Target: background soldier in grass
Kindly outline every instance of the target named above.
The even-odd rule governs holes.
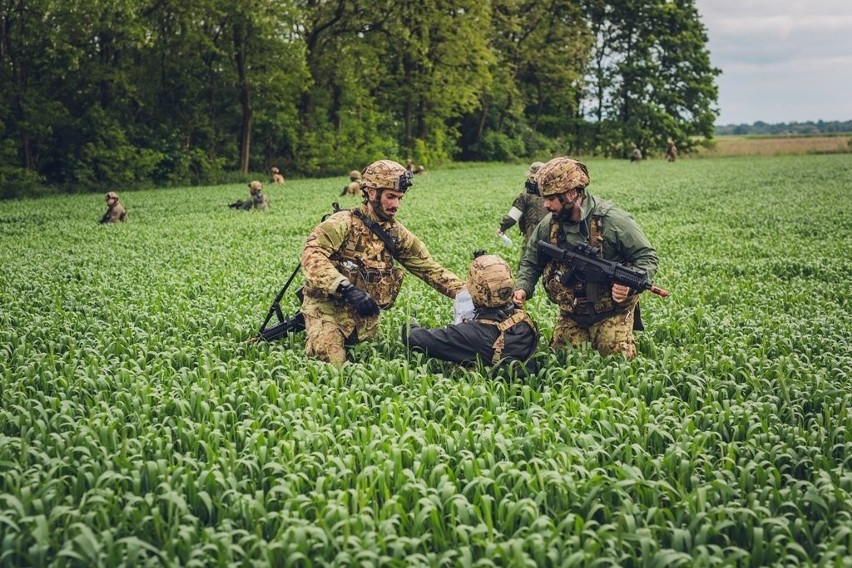
[[[465,283],[434,260],[423,243],[395,218],[404,194],[411,185],[412,176],[401,164],[387,159],[371,163],[363,172],[361,187],[365,204],[354,209],[336,212],[315,228],[308,238],[301,256],[301,265],[305,276],[304,299],[301,309],[305,319],[307,355],[341,366],[346,360],[346,346],[375,337],[378,332],[380,311],[393,305],[402,284],[404,270],[394,265],[394,260],[444,295],[453,299]]]
[[[659,266],[656,252],[632,216],[608,202],[585,192],[590,180],[585,164],[561,156],[546,163],[535,177],[549,213],[538,226],[523,255],[514,299],[520,306],[532,296],[536,284],[541,276],[548,296],[559,308],[559,317],[553,332],[551,347],[555,349],[568,345],[579,346],[586,341],[604,355],[622,353],[628,358],[635,357],[634,315],[639,299],[639,291],[611,282],[585,282],[578,279],[569,265],[538,254],[537,242],[541,240],[564,249],[585,242],[598,249],[603,258],[630,265],[645,271],[650,280]]]
[[[544,207],[542,197],[538,195],[538,190],[533,177],[544,164],[540,162],[535,162],[530,165],[525,186],[525,191],[516,197],[508,213],[502,220],[496,234],[500,236],[517,223],[526,243],[543,217],[548,213]]]
[[[119,199],[116,193],[111,191],[104,195],[108,208],[107,210],[98,223],[104,224],[109,223],[123,222],[126,221],[127,217],[126,211],[123,205],[119,201]]]
[[[271,183],[276,184],[284,184],[285,180],[279,169],[274,166],[271,169]]]
[[[348,185],[344,186],[340,196],[356,196],[360,194],[361,184],[361,175],[360,171],[356,170],[351,170],[349,174],[350,183]]]
[[[475,311],[471,319],[440,329],[425,329],[414,323],[402,328],[402,341],[411,349],[425,352],[428,356],[463,365],[479,363],[501,367],[517,362],[526,362],[535,352],[539,341],[535,324],[524,311],[515,307],[512,301],[514,285],[510,269],[507,263],[497,255],[482,255],[476,257],[470,267],[466,283]]]
[[[261,181],[254,180],[248,184],[250,196],[248,200],[243,201],[239,200],[233,203],[229,204],[229,207],[242,210],[252,210],[250,209],[267,210],[269,207],[269,201],[267,196],[263,194]]]
[[[669,140],[667,149],[666,156],[668,162],[675,162],[677,158],[678,154],[678,150],[676,145],[673,140]]]

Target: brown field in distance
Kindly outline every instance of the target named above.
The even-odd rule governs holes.
[[[690,157],[753,156],[764,156],[814,154],[841,153],[852,153],[852,134],[828,136],[780,136],[776,137],[722,136],[714,138],[715,148],[701,148]]]

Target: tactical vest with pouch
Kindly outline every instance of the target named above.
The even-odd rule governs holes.
[[[337,270],[356,287],[368,293],[382,309],[390,308],[395,301],[401,288],[405,272],[402,268],[394,266],[394,259],[399,238],[396,230],[386,231],[377,223],[368,218],[360,210],[351,210],[351,226],[339,250],[328,257]],[[376,246],[375,236],[381,241],[381,248]]]
[[[583,281],[576,277],[570,263],[552,260],[548,262],[543,271],[543,284],[550,300],[558,306],[560,310],[585,325],[590,325],[619,313],[632,310],[638,300],[638,296],[629,296],[625,302],[615,303],[611,296],[612,281],[605,278],[599,281]],[[615,206],[612,202],[597,199],[589,226],[588,244],[597,249],[602,258],[604,254],[603,219],[608,211]],[[549,240],[554,246],[565,247],[565,243],[559,243],[560,222],[551,220]],[[578,243],[568,243],[569,247]]]

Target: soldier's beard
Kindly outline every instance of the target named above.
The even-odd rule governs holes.
[[[377,199],[369,201],[370,206],[377,217],[384,221],[391,221],[394,219],[397,209],[395,208],[391,208],[386,211],[383,208],[381,202],[381,198],[380,195]]]

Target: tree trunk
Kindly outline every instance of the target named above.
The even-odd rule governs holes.
[[[242,112],[239,147],[240,160],[239,171],[244,174],[249,173],[250,159],[250,149],[252,130],[253,109],[251,102],[251,96],[247,78],[247,62],[246,47],[247,38],[244,30],[238,24],[233,27],[234,35],[235,59],[239,80],[239,100]]]

